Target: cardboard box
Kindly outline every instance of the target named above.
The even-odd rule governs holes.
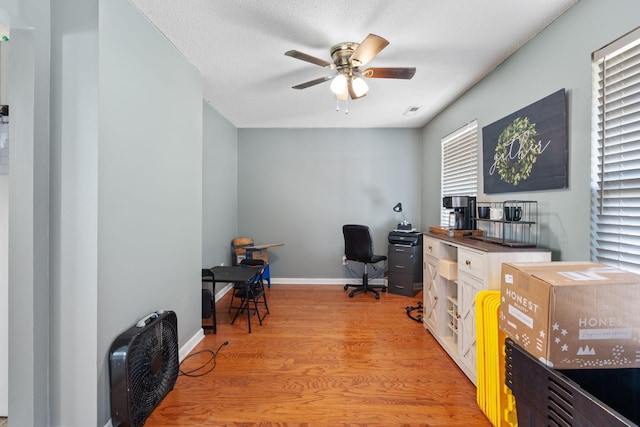
[[[549,263],[520,263],[502,264],[502,274],[500,319],[500,329],[525,350],[549,367],[561,369],[631,368],[640,366],[640,275],[600,264],[587,262],[553,262]]]
[[[247,248],[247,252],[246,250],[247,256],[251,259],[259,259],[264,260],[265,264],[268,264],[268,250],[266,249],[262,249],[256,250],[251,248]]]
[[[458,271],[457,267],[458,267],[457,261],[447,260],[442,258],[439,262],[439,267],[438,271],[441,276],[448,280],[457,280],[458,276]]]

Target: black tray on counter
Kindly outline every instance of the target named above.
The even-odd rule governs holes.
[[[500,238],[484,236],[469,236],[469,238],[476,240],[484,241],[484,242],[497,244],[503,246],[517,248],[532,248],[537,245],[526,242],[522,242],[507,240]]]

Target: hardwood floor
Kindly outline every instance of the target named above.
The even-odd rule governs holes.
[[[267,292],[270,313],[259,327],[256,316],[252,316],[252,334],[247,333],[246,316],[240,316],[232,326],[228,312],[228,295],[218,302],[218,334],[214,335],[209,332],[192,354],[202,350],[218,350],[215,369],[206,375],[198,377],[179,376],[175,387],[146,421],[145,427],[186,426],[492,426],[476,403],[475,388],[421,324],[407,317],[405,306],[415,306],[422,296],[411,298],[385,293],[377,301],[372,294],[360,294],[350,299],[341,286],[273,285]],[[211,357],[203,352],[184,361],[181,370],[187,372],[200,366]]]

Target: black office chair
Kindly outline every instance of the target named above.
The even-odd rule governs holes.
[[[343,287],[346,291],[349,287],[355,287],[348,295],[352,298],[356,293],[363,292],[374,292],[376,300],[380,298],[378,289],[382,290],[382,292],[386,292],[386,287],[383,285],[369,285],[367,269],[368,264],[374,264],[388,259],[383,255],[374,255],[373,248],[373,243],[370,228],[363,225],[343,225],[343,232],[345,243],[345,255],[348,260],[364,263],[364,268],[362,284],[347,284]]]

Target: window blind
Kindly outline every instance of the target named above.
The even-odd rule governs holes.
[[[640,30],[639,28],[593,54],[592,81],[593,87],[592,94],[593,102],[591,198],[591,259],[619,268],[640,273]]]
[[[441,150],[441,199],[445,196],[463,195],[476,196],[477,192],[478,161],[477,148],[478,144],[477,129],[477,121],[474,121],[441,139]],[[441,225],[448,226],[449,220],[449,211],[441,207]]]

